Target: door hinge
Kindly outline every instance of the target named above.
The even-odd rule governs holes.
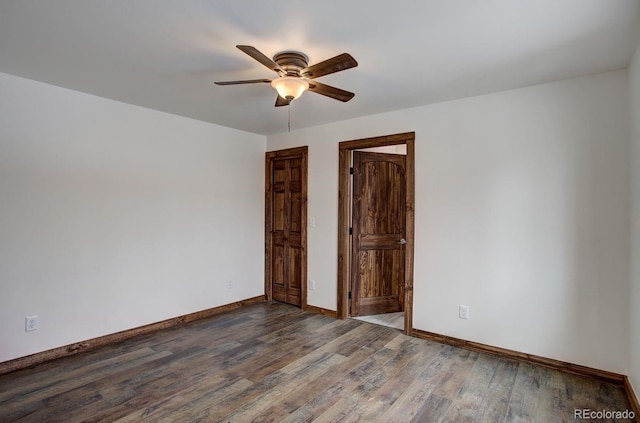
[[[350,175],[353,175],[354,173],[354,168],[352,167],[350,167]]]
[[[349,235],[353,235],[353,229],[351,226],[349,229]]]

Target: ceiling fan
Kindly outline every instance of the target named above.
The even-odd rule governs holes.
[[[344,53],[314,65],[308,66],[308,58],[305,54],[294,51],[285,51],[277,54],[271,59],[252,46],[238,45],[236,47],[268,68],[276,72],[279,76],[274,79],[261,79],[214,82],[218,85],[228,85],[262,83],[269,83],[277,90],[278,94],[275,105],[277,107],[289,105],[294,100],[307,90],[344,102],[349,101],[356,94],[334,87],[314,81],[316,78],[358,66],[358,63],[350,54]]]

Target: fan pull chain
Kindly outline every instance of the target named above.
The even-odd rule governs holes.
[[[289,102],[288,109],[288,132],[291,132],[291,102]]]

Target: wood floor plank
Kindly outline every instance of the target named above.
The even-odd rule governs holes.
[[[413,339],[401,346],[397,356],[383,365],[377,374],[373,376],[374,383],[367,387],[370,391],[359,396],[357,402],[351,406],[350,416],[344,421],[375,421],[397,400],[406,388],[415,379],[437,354],[437,349],[425,349],[419,340]],[[377,401],[370,401],[373,397]]]
[[[441,353],[445,346],[441,344],[434,344],[430,350],[434,350],[437,353],[422,372],[409,384],[405,388],[397,399],[382,416],[380,419],[390,421],[397,418],[397,421],[410,421],[417,415],[432,395],[433,390],[440,384],[447,373],[447,370],[451,363],[449,360],[443,359]],[[426,421],[434,421],[432,420],[423,420]]]
[[[292,399],[287,400],[288,409],[291,413],[290,417],[282,421],[289,422],[311,421],[332,406],[342,398],[349,395],[371,372],[383,365],[397,352],[383,347],[391,338],[397,337],[401,334],[387,331],[355,353],[350,355],[342,364],[318,377],[312,385],[298,391],[297,395]]]
[[[195,396],[185,398],[181,396],[174,409],[163,406],[160,410],[163,412],[159,415],[159,420],[172,422],[181,421],[189,422],[204,418],[209,418],[211,410],[215,408],[215,403],[220,400],[238,395],[248,387],[253,385],[251,382],[245,379],[233,380],[233,383],[226,384],[219,389],[207,384],[202,390],[197,391]]]
[[[68,418],[77,409],[100,400],[102,397],[96,388],[95,384],[91,383],[74,389],[57,394],[53,396],[49,397],[42,401],[44,407],[24,417],[30,421],[65,422]],[[56,411],[54,415],[50,411],[53,407]]]
[[[447,354],[446,358],[452,361],[443,379],[443,383],[437,386],[433,393],[434,395],[454,401],[458,396],[460,390],[468,377],[475,362],[479,355],[479,353],[452,347],[449,349],[445,349],[442,353]]]
[[[306,402],[293,413],[289,419],[285,420],[293,422],[300,421],[311,421],[330,408],[344,397],[355,395],[355,391],[360,384],[370,376],[371,372],[375,371],[388,362],[390,358],[397,354],[397,351],[384,348],[375,351],[364,349],[351,355],[347,360],[349,370],[345,370],[344,373],[332,372],[325,373],[321,379],[322,384],[319,386],[327,386],[324,390],[310,393]],[[316,385],[314,383],[311,389],[314,389]]]
[[[519,363],[509,360],[500,359],[493,357],[493,359],[497,361],[494,373],[488,386],[483,396],[483,400],[480,407],[480,412],[474,418],[473,422],[486,422],[490,423],[502,421],[507,415],[509,400],[515,380]]]
[[[0,422],[173,422],[180,421],[279,422],[450,422],[493,422],[572,421],[575,408],[621,411],[630,407],[622,389],[618,386],[406,336],[396,329],[355,320],[338,320],[280,303],[271,302],[252,305],[188,324],[129,339],[123,342],[0,376]]]
[[[535,414],[538,418],[542,418],[549,422],[563,422],[567,420],[564,407],[560,408],[555,406],[559,398],[562,398],[563,394],[558,386],[558,382],[553,380],[553,375],[557,374],[553,370],[546,368],[537,368],[537,373],[539,376],[538,383],[539,381],[538,397],[536,405],[536,410]]]
[[[411,384],[414,381],[419,377],[426,367],[430,366],[433,360],[437,359],[439,351],[438,348],[431,348],[425,349],[420,342],[413,345],[415,351],[406,366],[393,373],[389,383],[385,383],[375,392],[375,396],[381,398],[386,405],[393,405],[398,399]]]
[[[38,395],[42,395],[46,396],[46,389],[57,389],[56,385],[65,380],[69,380],[84,376],[89,373],[95,373],[104,370],[109,371],[113,366],[117,366],[121,363],[126,363],[131,366],[135,366],[135,362],[140,359],[144,360],[151,356],[156,356],[159,354],[148,346],[103,359],[98,359],[79,368],[75,368],[71,366],[60,366],[56,368],[51,367],[47,369],[43,368],[39,373],[23,374],[16,372],[6,375],[4,379],[6,389],[0,391],[0,406],[7,401],[14,402],[19,400],[27,394],[31,395],[30,398],[36,398],[33,391],[38,391]],[[42,379],[47,379],[47,385],[43,384]],[[65,361],[64,359],[59,361],[61,363]],[[162,355],[167,355],[171,353],[165,353]]]
[[[166,351],[158,353],[151,350],[152,354],[134,354],[126,355],[124,360],[121,364],[116,360],[110,360],[103,362],[101,366],[88,366],[87,370],[82,369],[59,375],[55,378],[51,377],[46,385],[32,391],[14,391],[12,395],[7,397],[5,401],[0,401],[0,407],[3,403],[10,402],[13,407],[19,407],[26,402],[37,400],[43,400],[53,396],[60,392],[69,391],[96,381],[104,377],[112,377],[118,374],[127,375],[133,369],[138,370],[140,365],[170,356],[173,353]],[[38,381],[34,381],[27,387],[37,387]],[[42,378],[48,378],[47,374],[42,376]],[[39,382],[42,386],[42,381]]]
[[[476,417],[482,415],[484,411],[480,408],[484,401],[486,392],[496,370],[496,360],[492,357],[483,355],[479,355],[473,364],[458,394],[443,420],[445,422],[473,422]]]
[[[340,348],[336,345],[344,345],[345,339],[350,339],[353,343],[355,340],[354,333],[348,332],[336,332],[332,335],[322,333],[310,339],[307,335],[307,340],[301,341],[296,340],[273,346],[271,350],[272,354],[265,354],[261,361],[267,363],[255,362],[246,365],[253,367],[249,379],[253,381],[257,381],[271,372],[285,367],[313,351],[317,354],[324,352],[334,352]],[[377,337],[369,337],[369,344],[365,343],[361,348],[365,347],[376,341],[379,342],[382,334],[393,335],[388,332],[376,332]],[[237,368],[228,374],[233,375],[236,371],[241,373],[247,370],[243,368]],[[336,338],[335,335],[338,333],[342,334]]]
[[[272,389],[240,407],[234,412],[224,418],[233,421],[254,421],[255,417],[270,407],[273,402],[281,398],[285,398],[298,388],[300,384],[298,380],[314,380],[316,377],[329,370],[334,366],[345,360],[345,357],[336,354],[313,355],[311,359],[297,360],[302,363],[293,367],[288,370],[293,373],[283,372],[291,376],[288,381],[277,385]]]
[[[536,412],[539,398],[541,381],[540,379],[541,369],[528,364],[521,363],[519,366],[509,402],[507,413],[505,420],[509,422],[524,423],[534,421],[537,416]]]
[[[432,394],[427,397],[422,405],[410,422],[414,423],[429,422],[442,422],[451,406],[452,402],[450,399],[445,398]]]
[[[208,418],[212,421],[224,421],[225,418],[233,413],[247,403],[273,389],[281,383],[285,383],[288,379],[287,375],[281,372],[276,371],[259,381],[236,393],[236,395],[228,396],[213,403],[210,403],[210,409],[206,410]]]

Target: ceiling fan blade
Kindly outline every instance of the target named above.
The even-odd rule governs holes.
[[[287,106],[289,105],[291,100],[283,99],[285,98],[280,97],[280,95],[277,95],[276,104],[275,102],[275,107]]]
[[[301,70],[300,74],[308,78],[313,79],[326,75],[344,70],[358,66],[357,61],[352,56],[347,53],[344,53]]]
[[[278,64],[262,53],[254,47],[250,46],[242,45],[237,45],[236,47],[262,64],[268,68],[280,74],[284,74],[285,73]]]
[[[355,94],[341,89],[314,81],[310,82],[308,90],[343,102],[346,102],[353,98]]]
[[[217,85],[234,85],[242,84],[263,83],[269,83],[272,81],[269,79],[256,79],[254,80],[243,80],[231,81],[213,82]]]

